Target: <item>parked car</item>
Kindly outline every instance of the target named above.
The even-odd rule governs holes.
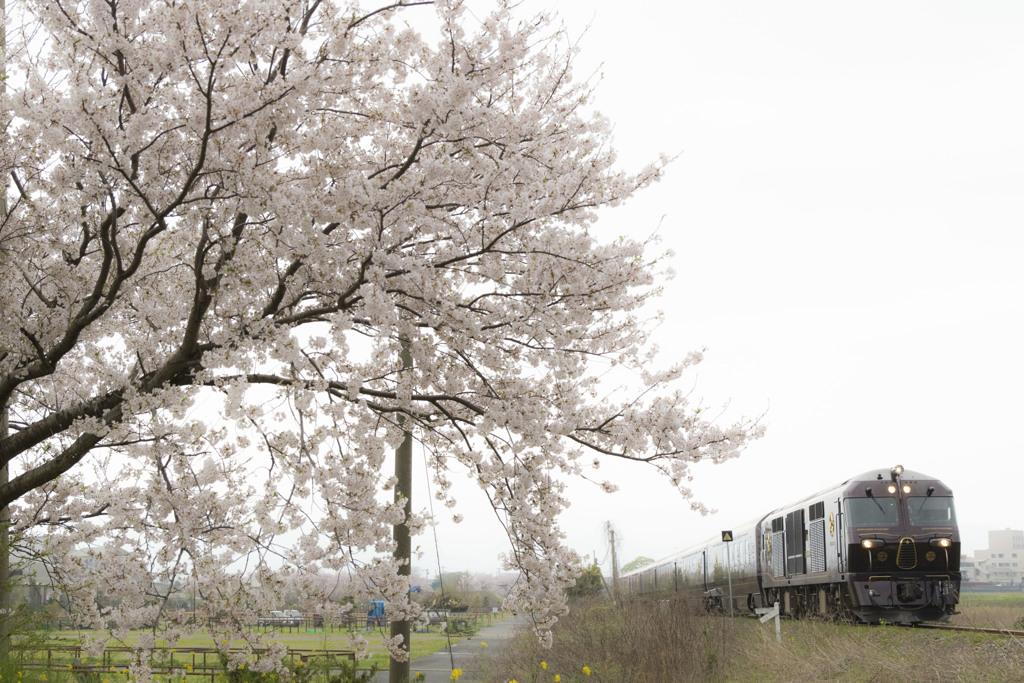
[[[302,622],[302,615],[300,611],[296,610],[272,610],[268,616],[262,616],[258,618],[258,626],[299,626]]]

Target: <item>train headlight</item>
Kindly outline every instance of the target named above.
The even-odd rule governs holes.
[[[861,542],[862,547],[869,549],[881,548],[885,545],[885,541],[880,539],[863,539]]]
[[[908,485],[903,485],[902,489],[904,493],[909,494],[911,491],[911,487]]]
[[[890,470],[892,481],[896,481],[898,477],[899,477],[903,474],[904,470],[903,466],[897,465]]]
[[[930,541],[931,545],[937,546],[943,548],[947,548],[951,547],[952,541],[948,538],[935,538]]]
[[[888,492],[891,493],[895,493],[896,491],[897,490],[895,485],[890,484],[888,487]]]

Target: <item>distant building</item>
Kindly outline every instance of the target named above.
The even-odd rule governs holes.
[[[989,547],[984,550],[975,551],[973,558],[964,556],[961,561],[961,569],[965,581],[1020,587],[1024,584],[1024,530],[1006,530],[989,531]]]
[[[966,555],[961,555],[960,565],[962,580],[966,582],[982,582],[981,571],[973,558]]]

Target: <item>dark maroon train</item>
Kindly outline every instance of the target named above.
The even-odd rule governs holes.
[[[623,588],[630,594],[657,597],[683,596],[700,599],[706,606],[721,608],[753,609],[779,603],[782,614],[851,617],[867,622],[910,623],[947,620],[956,610],[961,583],[959,538],[951,489],[937,479],[898,467],[867,472],[827,490],[771,512],[731,533],[732,542],[714,539],[621,576]]]

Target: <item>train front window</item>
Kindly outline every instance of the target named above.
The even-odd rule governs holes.
[[[913,496],[908,498],[909,521],[912,526],[954,526],[956,522],[954,506],[952,497],[946,496]]]
[[[865,498],[847,498],[846,505],[850,527],[885,527],[898,526],[899,522],[898,507],[898,502],[896,498],[874,496]]]

